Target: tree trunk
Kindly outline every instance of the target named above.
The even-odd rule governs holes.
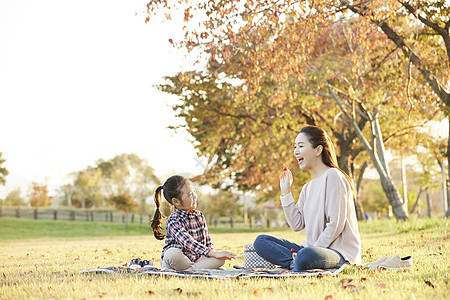
[[[141,197],[141,206],[142,214],[144,214],[145,216],[146,212],[146,204],[145,199],[141,194],[142,199]]]
[[[381,130],[378,119],[378,111],[376,108],[371,119],[372,129],[372,135],[374,142],[373,150],[375,155],[378,157],[379,165],[383,168],[387,178],[391,178],[390,170],[387,162],[385,158],[385,150],[384,143]]]
[[[354,202],[355,209],[356,213],[357,219],[358,220],[360,221],[365,220],[364,210],[361,202],[358,197],[357,196]]]
[[[406,212],[408,209],[408,204],[407,189],[407,185],[406,172],[405,165],[403,157],[403,153],[401,152],[400,156],[401,172],[402,190],[402,195],[403,205]]]
[[[66,198],[68,207],[71,208],[72,206],[72,200],[71,202],[72,192],[70,191],[66,191]]]
[[[343,143],[341,142],[339,147],[341,151],[338,161],[339,167],[354,180],[354,174],[352,174],[350,166],[350,150],[347,146],[343,146]],[[358,220],[364,220],[364,213],[362,205],[360,201],[359,200],[359,194],[355,190],[356,195],[354,195],[354,204],[357,217]],[[349,145],[348,141],[346,144]]]
[[[352,178],[354,178],[353,177],[350,171],[350,150],[351,150],[349,146],[351,141],[345,139],[342,134],[342,137],[337,141],[337,145],[340,151],[340,156],[336,158],[338,159],[338,164],[341,169],[342,170]]]
[[[358,220],[365,220],[364,208],[360,200],[360,190],[364,173],[368,165],[366,160],[361,167],[360,170],[357,183],[355,188],[357,196],[355,202],[355,207]]]
[[[422,189],[422,187],[420,187],[416,200],[413,206],[409,212],[409,214],[415,213],[414,212],[415,210],[418,205],[418,201],[419,203],[421,193],[425,190]]]
[[[448,170],[447,170],[450,177],[450,115],[446,118],[448,119],[449,127],[448,145],[447,148],[448,166]],[[447,211],[445,212],[445,216],[448,217],[450,216],[450,199],[447,199]]]
[[[360,170],[356,187],[356,191],[358,195],[360,195],[360,191],[362,182],[363,176],[368,165],[367,161],[365,161],[361,167]]]
[[[443,160],[440,160],[439,163],[441,170],[442,191],[443,203],[443,209],[444,215],[445,215],[448,209],[447,204],[447,187],[445,173],[445,169]]]
[[[394,214],[397,219],[400,220],[404,220],[408,218],[405,212],[401,198],[401,196],[390,178],[380,178],[381,183],[383,190],[388,198]]]
[[[429,218],[431,218],[431,212],[430,197],[428,192],[426,193],[427,207],[427,213]]]
[[[248,222],[248,212],[247,201],[246,196],[244,191],[243,196],[243,204],[244,224],[247,224]]]

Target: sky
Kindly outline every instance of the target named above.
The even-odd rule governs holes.
[[[134,153],[147,160],[161,178],[176,173],[187,175],[202,173],[205,160],[198,158],[187,133],[175,133],[166,126],[182,124],[182,120],[176,118],[171,106],[177,99],[173,96],[158,91],[153,85],[163,83],[163,76],[173,75],[182,70],[192,69],[195,58],[186,56],[167,41],[179,31],[175,22],[163,22],[161,17],[153,17],[150,23],[144,24],[146,1],[138,0],[81,0],[77,1],[59,0],[0,0],[0,151],[6,161],[3,165],[9,172],[5,186],[0,185],[0,198],[4,198],[12,190],[21,188],[23,196],[29,191],[32,181],[48,185],[50,192],[69,181],[69,174],[92,165],[99,159],[110,159],[121,153]]]

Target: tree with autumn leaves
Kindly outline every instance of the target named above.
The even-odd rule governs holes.
[[[146,213],[145,199],[150,196],[160,181],[154,173],[154,169],[150,166],[146,160],[141,158],[135,154],[120,154],[109,160],[99,159],[94,166],[90,166],[73,174],[73,183],[67,184],[61,188],[65,192],[68,206],[72,205],[83,208],[102,207],[113,206],[118,209],[127,212],[132,212],[140,208],[140,212],[144,214]]]
[[[295,131],[306,123],[324,126],[332,132],[340,151],[339,165],[356,180],[354,173],[365,169],[368,156],[380,175],[382,185],[397,217],[404,220],[407,216],[401,204],[400,195],[392,181],[384,156],[384,142],[404,138],[413,146],[415,129],[434,117],[442,117],[442,98],[437,98],[434,89],[437,83],[448,80],[445,32],[437,30],[437,25],[448,29],[448,15],[445,21],[445,3],[437,1],[433,10],[425,7],[420,3],[383,2],[383,7],[371,2],[349,3],[345,1],[304,3],[289,1],[270,2],[266,1],[206,1],[193,6],[186,4],[184,19],[187,23],[196,15],[203,13],[203,26],[187,29],[185,39],[174,44],[191,49],[195,47],[210,55],[206,71],[181,73],[170,79],[171,85],[163,85],[160,89],[181,96],[182,104],[174,108],[186,119],[189,131],[197,139],[200,154],[209,156],[212,164],[208,173],[220,180],[225,177],[233,178],[241,187],[254,188],[270,192],[275,171],[274,162],[286,161],[290,153],[287,148]],[[392,45],[393,35],[386,34],[388,23],[399,32],[406,42],[418,39],[412,44],[425,54],[431,52],[438,56],[423,55],[421,67],[415,69],[413,51],[406,58],[404,49],[399,48],[398,41]],[[149,13],[164,9],[169,12],[175,9],[166,1],[153,1],[148,4]],[[433,82],[416,74],[425,74],[424,67],[434,74]],[[424,23],[424,17],[410,7],[421,8],[431,21]],[[407,22],[412,16],[420,21]],[[256,153],[257,157],[250,157],[245,153]]]
[[[39,184],[35,182],[32,183],[32,188],[29,196],[30,198],[30,203],[31,207],[47,207],[51,205],[51,201],[53,197],[51,197],[48,193],[47,185]]]

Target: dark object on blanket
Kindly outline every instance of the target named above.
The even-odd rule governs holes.
[[[138,268],[142,268],[148,266],[152,266],[154,265],[152,260],[143,260],[140,258],[135,258],[133,259],[132,259],[129,265],[129,268],[135,269]]]
[[[232,266],[236,269],[247,269],[243,266],[236,265]]]

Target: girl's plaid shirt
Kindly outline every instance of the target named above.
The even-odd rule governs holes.
[[[207,226],[205,217],[199,210],[189,211],[185,211],[174,208],[174,210],[167,220],[166,231],[165,245],[163,249],[161,258],[163,258],[165,251],[171,247],[182,249],[182,251],[191,261],[195,261],[203,255],[207,257],[209,251],[213,249],[213,246]]]

